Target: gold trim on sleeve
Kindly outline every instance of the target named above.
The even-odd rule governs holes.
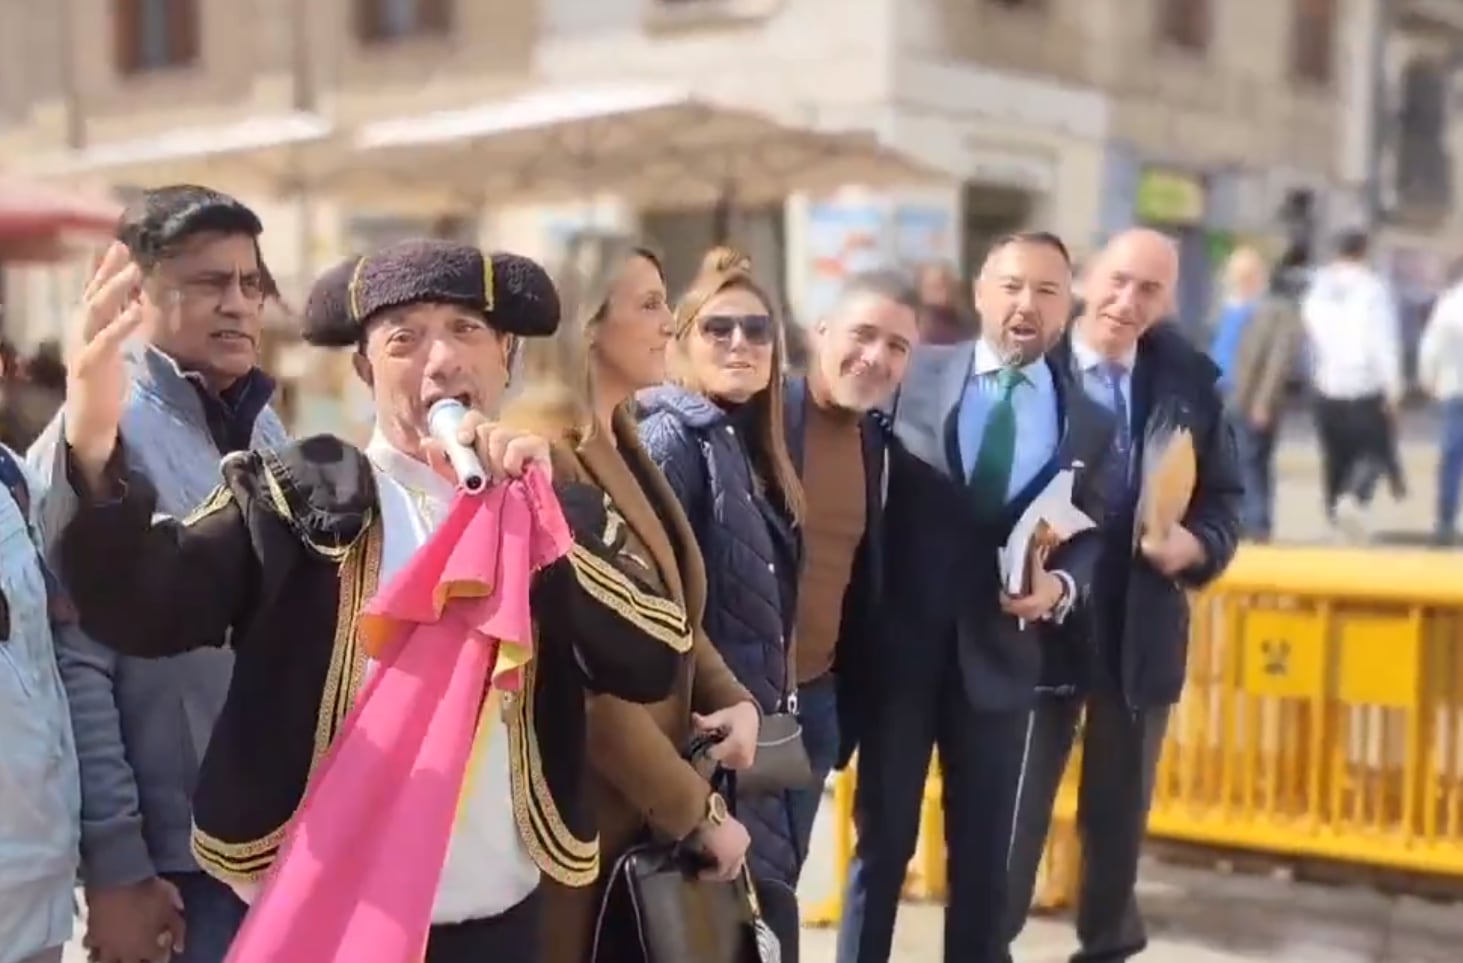
[[[330,662],[323,682],[306,788],[335,738],[364,681],[368,659],[355,631],[360,611],[376,591],[380,571],[383,536],[382,525],[373,522],[348,549],[340,566],[336,627]],[[191,848],[202,869],[226,883],[257,882],[271,866],[295,812],[284,823],[255,840],[234,843],[221,840],[193,826]]]
[[[218,484],[204,500],[182,519],[182,526],[189,527],[195,525],[204,519],[223,510],[235,500],[230,488],[224,484]]]
[[[692,644],[692,634],[684,610],[673,602],[642,590],[633,580],[612,565],[576,543],[571,550],[569,558],[579,586],[592,598],[649,636],[663,642],[678,653],[688,653]]]

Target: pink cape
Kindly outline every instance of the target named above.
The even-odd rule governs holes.
[[[358,627],[368,652],[379,662],[310,783],[275,864],[228,955],[226,963],[421,963],[440,877],[488,687],[512,692],[522,686],[522,669],[533,652],[529,592],[531,574],[568,553],[571,538],[556,498],[543,474],[532,470],[523,480],[494,485],[480,495],[458,494],[443,525],[366,607]]]

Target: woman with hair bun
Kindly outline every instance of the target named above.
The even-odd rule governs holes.
[[[639,393],[641,442],[665,474],[693,526],[707,564],[708,592],[703,627],[727,664],[756,699],[764,714],[795,711],[795,674],[790,671],[801,543],[799,527],[803,512],[803,490],[785,442],[783,381],[784,331],[766,291],[754,279],[750,260],[739,251],[723,247],[708,252],[694,281],[679,303],[667,359],[669,383]],[[752,836],[749,865],[763,895],[764,911],[790,953],[797,943],[795,887],[802,861],[786,792],[739,798],[737,812]]]

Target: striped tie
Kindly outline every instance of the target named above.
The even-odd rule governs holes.
[[[1107,405],[1115,416],[1117,422],[1111,455],[1104,463],[1103,482],[1107,510],[1111,515],[1126,510],[1129,493],[1129,481],[1132,450],[1132,433],[1130,412],[1122,390],[1122,382],[1127,372],[1125,366],[1118,362],[1104,362],[1098,369],[1099,376],[1110,391]]]

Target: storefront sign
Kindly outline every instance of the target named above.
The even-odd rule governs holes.
[[[1203,222],[1206,208],[1206,186],[1201,178],[1184,172],[1160,168],[1147,168],[1140,174],[1135,197],[1135,214],[1140,221],[1162,225],[1195,225]]]

